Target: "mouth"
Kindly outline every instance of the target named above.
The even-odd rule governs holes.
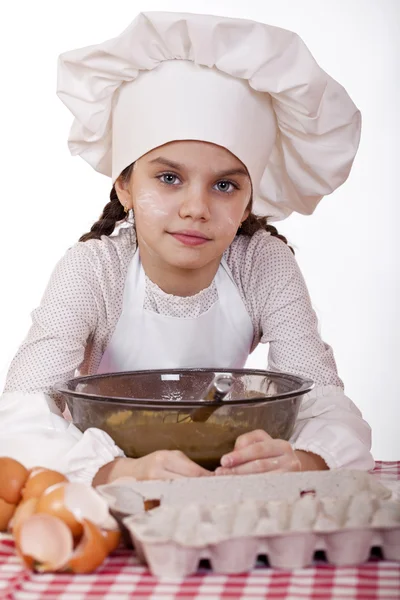
[[[195,230],[182,230],[184,231],[171,232],[170,235],[183,244],[189,246],[197,246],[202,245],[210,241],[210,238],[199,232]]]

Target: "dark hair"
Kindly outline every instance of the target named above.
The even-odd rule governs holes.
[[[100,217],[93,225],[88,233],[86,233],[80,237],[79,241],[84,242],[90,239],[100,239],[103,234],[108,236],[112,234],[117,224],[127,218],[124,208],[118,198],[114,185],[110,193],[110,201],[106,204]],[[288,244],[286,237],[279,233],[275,227],[267,222],[269,217],[265,217],[257,216],[251,212],[242,225],[236,235],[244,235],[251,236],[258,231],[262,229],[267,231],[273,236]],[[120,175],[121,179],[125,182],[129,181],[133,168],[134,163],[124,169]],[[294,253],[293,248],[289,246],[290,250]],[[251,199],[250,206],[253,204]]]
[[[278,230],[272,225],[268,223],[268,217],[255,215],[254,213],[250,212],[249,216],[243,222],[241,228],[238,230],[237,235],[244,235],[251,236],[258,231],[262,229],[268,231],[272,236],[276,237],[289,246],[289,247],[293,254],[295,254],[293,248],[289,245],[286,237],[278,232]]]
[[[82,235],[79,239],[80,242],[84,242],[93,239],[100,239],[102,235],[111,235],[116,227],[117,223],[127,219],[128,216],[118,198],[114,185],[110,193],[110,199],[103,209],[102,213],[97,221],[92,226],[89,232]],[[128,181],[132,172],[134,162],[122,171],[120,176],[123,181]]]

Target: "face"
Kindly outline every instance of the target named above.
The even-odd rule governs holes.
[[[167,263],[171,267],[186,269],[200,269],[213,262],[219,263],[223,253],[233,240],[241,223],[249,214],[248,206],[251,196],[251,181],[243,164],[226,149],[209,143],[193,141],[180,141],[170,143],[153,150],[136,161],[129,182],[116,181],[116,188],[120,201],[129,208],[133,208],[136,228],[141,254],[145,253],[155,261]]]

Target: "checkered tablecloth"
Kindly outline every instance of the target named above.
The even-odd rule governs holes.
[[[240,600],[307,600],[369,600],[373,599],[400,600],[400,564],[381,560],[378,556],[372,557],[368,562],[357,567],[336,568],[319,559],[312,567],[290,571],[272,570],[260,561],[250,573],[235,575],[216,575],[206,568],[200,569],[196,575],[187,578],[167,581],[155,578],[137,560],[132,551],[123,549],[115,551],[94,575],[33,574],[24,569],[15,554],[13,542],[4,535],[0,540],[0,598],[6,600],[131,600],[173,600],[177,599]],[[378,462],[374,472],[380,479],[394,487],[396,481],[400,481],[400,462]]]

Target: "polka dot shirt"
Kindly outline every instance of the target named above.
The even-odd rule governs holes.
[[[51,394],[54,383],[71,378],[78,371],[82,374],[95,374],[120,316],[127,269],[136,249],[134,230],[130,227],[120,229],[117,235],[78,243],[69,250],[56,266],[40,304],[32,313],[32,327],[11,364],[4,391],[43,392]],[[332,349],[321,340],[316,319],[305,283],[293,254],[285,243],[265,231],[259,231],[251,237],[238,235],[225,253],[226,260],[253,324],[254,332],[253,349],[260,343],[267,345],[265,365],[271,370],[292,372],[313,379],[317,385],[333,385],[343,387],[337,372]],[[178,297],[163,292],[157,285],[146,278],[144,307],[157,313],[181,318],[198,316],[209,309],[219,299],[215,282],[194,296]]]

